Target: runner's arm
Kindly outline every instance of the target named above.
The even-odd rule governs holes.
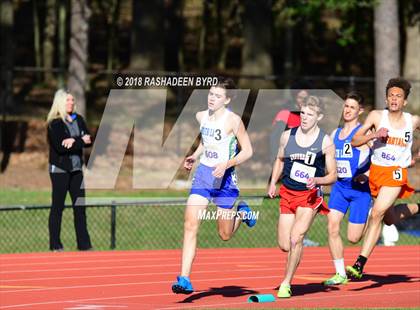
[[[335,147],[330,137],[329,136],[325,136],[323,142],[323,148],[325,156],[325,160],[327,173],[324,177],[315,177],[314,180],[316,185],[329,185],[337,181],[337,172],[335,156]]]
[[[235,116],[235,120],[237,124],[238,124],[237,129],[234,133],[240,145],[241,149],[239,153],[234,157],[227,162],[227,169],[231,167],[236,166],[244,162],[249,159],[253,155],[253,151],[251,143],[248,134],[242,121],[239,117],[240,116]]]
[[[274,162],[273,167],[272,174],[269,187],[268,192],[269,197],[273,198],[275,196],[276,186],[277,182],[281,175],[283,170],[284,164],[284,150],[289,138],[290,134],[290,130],[286,130],[288,131],[283,132],[280,138],[279,148],[277,156]]]
[[[201,140],[199,144],[199,145],[195,151],[191,155],[186,157],[184,161],[184,168],[188,170],[191,170],[193,166],[193,165],[198,158],[203,152],[204,150],[204,146]],[[201,111],[196,113],[196,118],[199,123],[201,123],[201,119],[203,116],[205,111]]]
[[[369,131],[373,128],[377,129],[376,128],[375,123],[376,125],[376,120],[380,117],[379,112],[375,110],[370,112],[364,123],[358,131],[357,131],[352,140],[351,143],[353,147],[357,147],[366,144],[370,141],[378,137],[377,133],[378,131],[374,133],[374,132],[369,133]]]

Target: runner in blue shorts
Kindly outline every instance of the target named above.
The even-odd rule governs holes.
[[[177,294],[189,294],[194,291],[189,277],[196,251],[197,235],[202,216],[205,212],[210,201],[217,205],[217,216],[218,232],[221,239],[226,241],[230,239],[243,221],[250,227],[255,226],[256,220],[252,218],[252,210],[243,202],[239,203],[237,209],[233,208],[236,200],[239,195],[239,191],[234,167],[244,162],[252,156],[252,147],[243,123],[240,117],[226,108],[234,97],[234,85],[231,79],[220,79],[216,85],[210,88],[208,96],[208,109],[197,113],[196,117],[200,125],[201,143],[194,153],[185,160],[184,166],[187,170],[191,170],[195,161],[200,157],[200,162],[195,173],[190,194],[185,211],[184,224],[184,233],[181,274],[177,277],[177,281],[172,286],[172,291]],[[237,215],[242,215],[242,221],[237,219]],[[238,153],[238,142],[241,148]]]
[[[343,244],[340,235],[340,225],[343,218],[348,211],[349,213],[349,222],[347,232],[347,239],[353,243],[357,243],[363,235],[371,206],[371,198],[367,176],[364,173],[369,170],[370,160],[370,150],[368,146],[356,148],[351,146],[351,141],[354,135],[361,126],[358,121],[359,116],[363,113],[363,97],[359,94],[355,92],[351,92],[346,95],[344,105],[343,114],[344,124],[343,128],[338,128],[333,132],[331,136],[336,147],[337,172],[338,178],[331,191],[329,203],[330,212],[328,215],[328,233],[329,247],[330,251],[336,271],[335,275],[324,282],[324,285],[335,285],[344,284],[348,281],[345,270]]]

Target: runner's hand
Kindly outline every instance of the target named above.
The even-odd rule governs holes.
[[[308,178],[307,185],[305,186],[309,189],[313,189],[317,184],[316,179],[312,177],[313,178]]]
[[[375,136],[376,138],[384,140],[385,139],[388,137],[388,129],[381,127],[383,128],[381,128],[377,131],[375,132]]]
[[[193,156],[190,156],[186,157],[186,158],[184,162],[184,168],[188,170],[191,170],[196,160]]]
[[[362,174],[357,175],[354,179],[354,181],[359,182],[357,183],[363,184],[367,182],[369,180],[367,175],[366,175],[362,173]]]
[[[270,198],[274,198],[276,195],[276,186],[275,184],[271,184],[270,183],[269,188],[267,193]]]
[[[215,166],[213,171],[212,174],[214,177],[219,178],[223,177],[227,168],[227,163],[225,162],[221,163],[220,163]]]

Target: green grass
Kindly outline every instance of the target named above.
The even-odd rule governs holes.
[[[180,248],[182,244],[183,219],[184,205],[162,205],[144,206],[118,206],[116,214],[116,249],[165,249]],[[0,218],[0,231],[2,238],[0,242],[0,253],[44,251],[48,251],[48,209],[2,211]],[[259,211],[259,222],[254,228],[250,229],[244,225],[237,232],[233,239],[228,242],[221,241],[217,235],[216,224],[214,220],[203,221],[200,229],[198,246],[204,248],[243,247],[277,247],[278,199],[265,199],[262,205],[252,206],[255,211]],[[111,221],[111,207],[89,207],[87,211],[88,225],[94,247],[99,250],[106,250],[110,249]],[[0,195],[7,204],[33,205],[38,204],[49,205],[50,192],[32,192],[17,190],[1,190]],[[62,240],[66,250],[76,250],[74,229],[71,209],[65,209],[62,224]],[[307,236],[311,240],[318,242],[323,246],[327,245],[327,221],[325,216],[317,216]],[[137,197],[187,197],[185,192],[167,192],[159,192],[137,193]],[[133,196],[133,193],[117,193],[100,191],[88,196],[121,197]],[[412,237],[401,233],[398,244],[419,244],[419,238]],[[341,233],[344,241],[346,235],[347,221],[343,221]],[[215,210],[215,206],[210,206],[210,210]],[[345,240],[346,246],[350,245]]]

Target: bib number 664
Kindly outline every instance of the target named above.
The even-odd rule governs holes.
[[[301,179],[309,179],[309,174],[306,172],[300,170],[296,170],[294,174],[295,174],[295,176]]]

